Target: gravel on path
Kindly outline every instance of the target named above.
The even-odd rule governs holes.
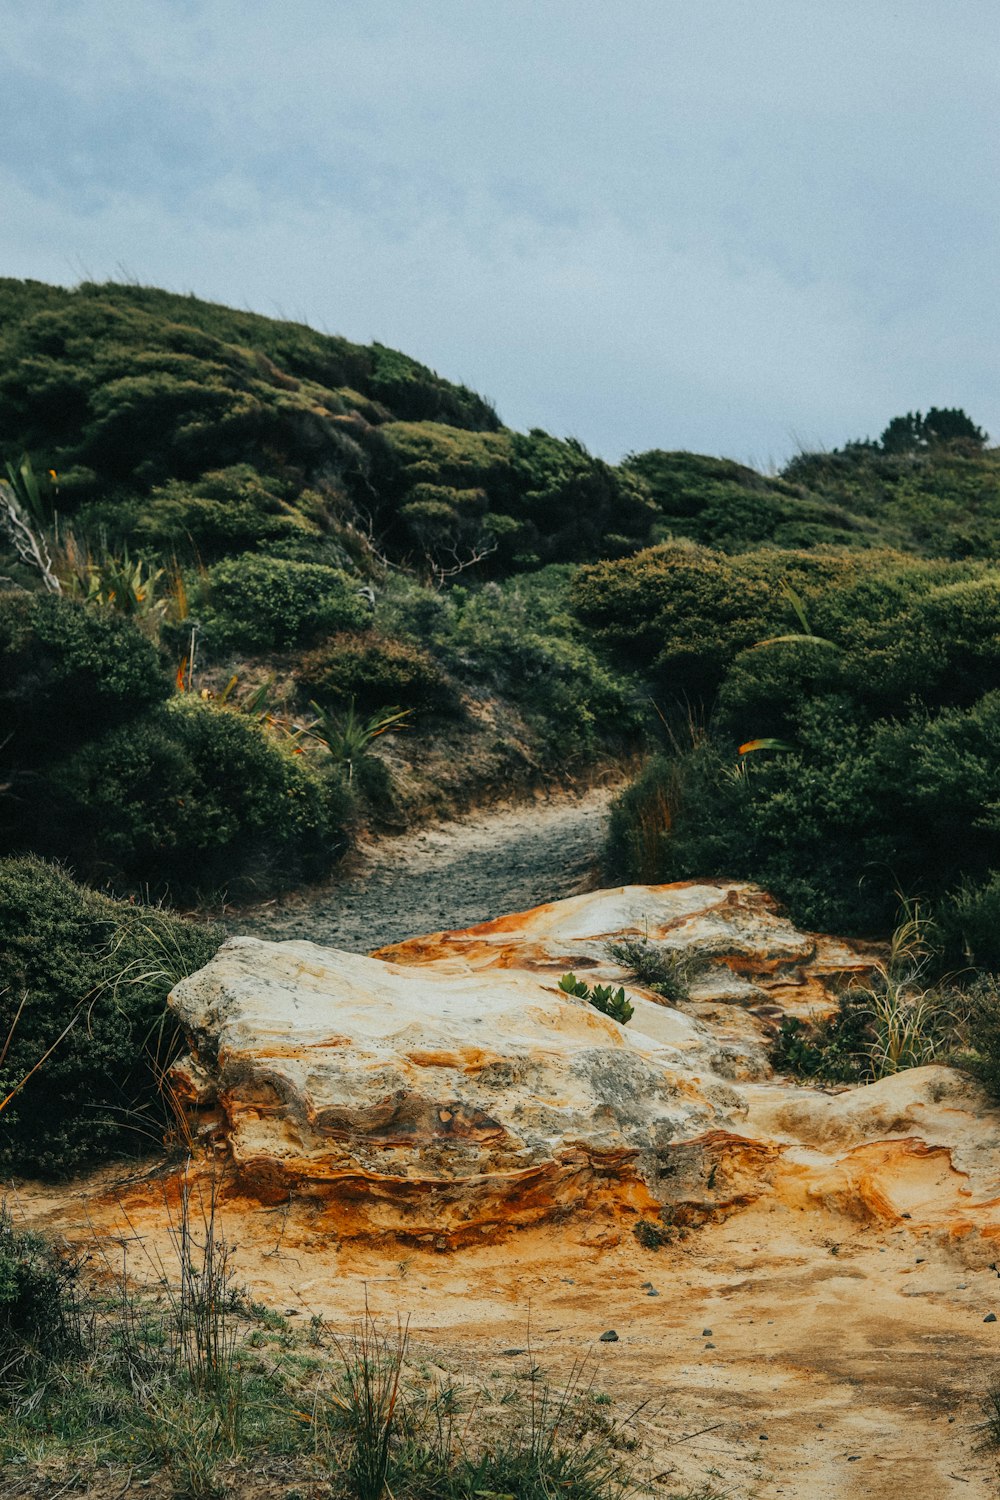
[[[420,934],[464,927],[596,887],[598,863],[612,801],[620,788],[602,786],[575,798],[562,794],[378,840],[356,850],[333,880],[254,907],[228,913],[226,923],[231,933],[245,933],[271,940],[302,939],[361,953]]]
[[[248,933],[275,943],[296,937],[359,954],[426,933],[465,927],[597,886],[600,853],[616,786],[599,786],[580,796],[556,795],[373,841],[354,851],[336,879],[227,916],[230,933]]]

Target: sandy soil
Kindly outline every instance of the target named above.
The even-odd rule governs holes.
[[[363,953],[418,933],[469,926],[503,912],[522,910],[594,887],[610,803],[619,787],[602,785],[576,797],[563,793],[539,794],[532,800],[397,836],[381,838],[357,850],[340,869],[336,879],[254,907],[230,910],[225,918],[229,930],[273,940],[300,938]]]
[[[1000,1324],[982,1320],[1000,1307],[1000,1281],[978,1242],[920,1238],[908,1230],[883,1232],[823,1211],[796,1213],[781,1205],[751,1209],[650,1252],[617,1224],[598,1222],[527,1231],[475,1249],[446,1254],[400,1246],[333,1243],[302,1206],[267,1208],[236,1195],[227,1200],[221,1215],[240,1275],[257,1299],[296,1316],[323,1315],[337,1331],[348,1330],[366,1303],[385,1320],[410,1319],[413,1354],[465,1379],[525,1377],[533,1362],[557,1385],[583,1355],[620,1416],[645,1403],[635,1423],[645,1444],[644,1472],[660,1497],[704,1492],[733,1500],[780,1496],[804,1500],[986,1500],[999,1494],[996,1459],[982,1447],[982,1396],[1000,1372]],[[92,1234],[132,1242],[132,1265],[141,1277],[148,1253],[170,1259],[162,1178],[111,1184],[108,1175],[65,1192],[27,1187],[19,1193],[21,1209],[32,1222],[86,1241]],[[599,1341],[613,1329],[617,1342]]]

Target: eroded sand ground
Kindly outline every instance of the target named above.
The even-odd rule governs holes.
[[[783,1495],[804,1500],[925,1500],[948,1496],[984,1500],[999,1493],[996,1459],[982,1446],[982,1395],[1000,1372],[1000,1323],[982,1322],[992,1310],[1000,1317],[1000,1279],[980,1241],[872,1229],[833,1213],[758,1206],[650,1252],[617,1226],[569,1224],[516,1233],[483,1248],[441,1253],[391,1244],[332,1244],[301,1209],[266,1208],[235,1195],[220,1210],[240,1280],[266,1305],[306,1318],[316,1313],[344,1332],[366,1304],[388,1322],[409,1318],[413,1352],[461,1379],[525,1376],[532,1361],[557,1384],[583,1355],[593,1363],[596,1389],[610,1394],[618,1417],[646,1402],[636,1424],[648,1449],[645,1472],[659,1495],[685,1494],[698,1485],[736,1500]],[[144,1180],[112,1182],[109,1173],[62,1193],[27,1186],[17,1198],[29,1220],[74,1239],[105,1238],[117,1259],[124,1239],[135,1275],[152,1279],[157,1256],[170,1263],[165,1197],[177,1184],[157,1172]],[[618,1342],[599,1341],[612,1328]]]

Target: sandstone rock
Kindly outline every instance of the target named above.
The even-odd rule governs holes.
[[[370,958],[304,943],[232,938],[206,967],[177,986],[171,1000],[192,1044],[174,1079],[195,1115],[220,1132],[241,1189],[266,1202],[310,1202],[322,1232],[343,1236],[391,1234],[445,1248],[522,1226],[578,1215],[594,1222],[686,1228],[727,1216],[764,1198],[792,1211],[809,1205],[864,1221],[894,1223],[903,1218],[950,1233],[1000,1235],[1000,1210],[995,1193],[999,1125],[972,1085],[948,1068],[921,1069],[834,1096],[771,1079],[763,1041],[782,1009],[830,1008],[836,985],[871,968],[868,950],[796,931],[752,885],[707,883],[597,891],[461,931],[414,939]],[[636,1014],[626,1028],[557,989],[566,969],[595,980],[623,980],[605,945],[625,933],[711,959],[692,999],[675,1008],[625,980]]]

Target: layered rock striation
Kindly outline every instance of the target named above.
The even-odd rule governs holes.
[[[925,1069],[834,1097],[772,1079],[764,1045],[781,1014],[831,1008],[838,988],[870,970],[873,956],[862,948],[796,931],[756,887],[722,882],[618,889],[579,896],[460,931],[418,938],[368,958],[303,942],[270,943],[242,936],[229,940],[206,967],[178,985],[170,999],[191,1044],[173,1077],[199,1128],[228,1151],[239,1187],[262,1201],[310,1204],[325,1230],[343,1236],[390,1234],[446,1248],[523,1226],[575,1216],[650,1226],[660,1232],[720,1217],[767,1196],[790,1209],[816,1202],[858,1218],[913,1218],[992,1233],[998,1213],[988,1188],[998,1160],[996,1126],[972,1086],[949,1069]],[[607,957],[610,940],[641,937],[703,962],[689,1000],[673,1007],[633,982]],[[624,982],[636,1013],[626,1028],[559,990],[558,979],[569,968],[588,979]]]

